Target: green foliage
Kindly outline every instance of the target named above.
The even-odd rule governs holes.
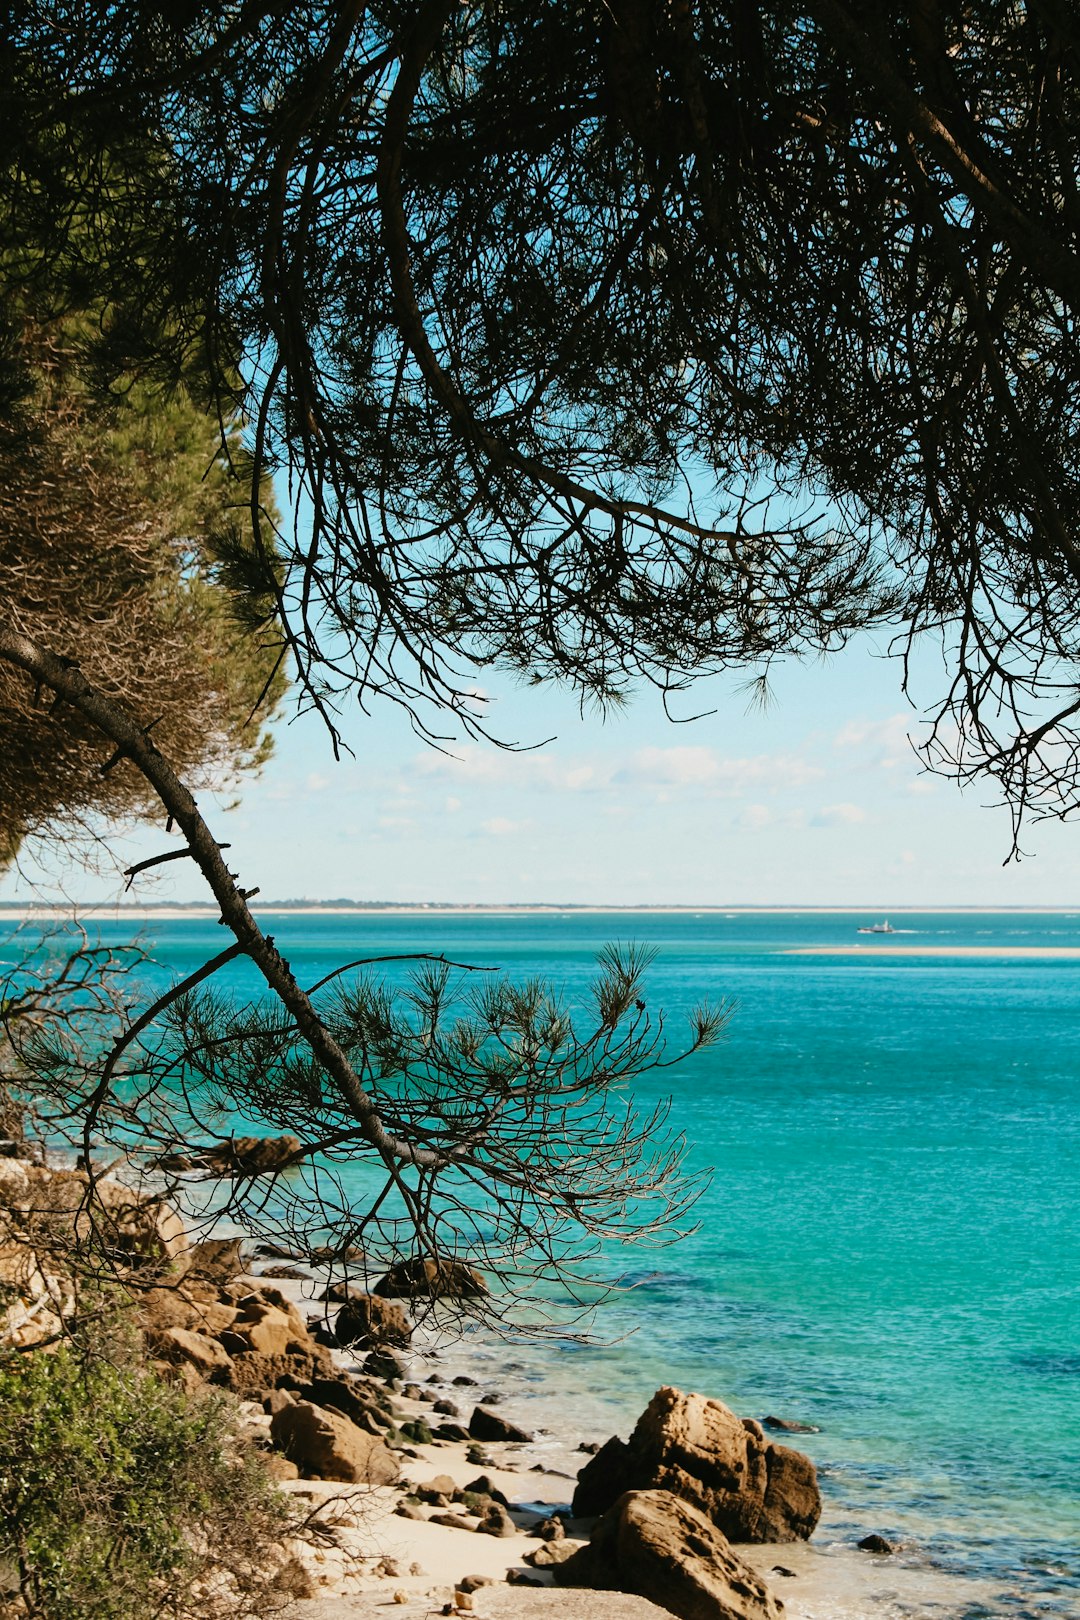
[[[193,1398],[136,1366],[119,1366],[64,1345],[53,1354],[8,1354],[0,1358],[0,1561],[17,1571],[29,1613],[51,1620],[147,1620],[151,1616],[203,1616],[218,1612],[217,1590],[230,1617],[265,1611],[271,1600],[260,1558],[285,1525],[285,1507],[255,1455],[240,1444],[234,1419],[221,1397]]]
[[[0,266],[6,294],[0,318],[0,570],[7,607],[22,629],[50,651],[79,662],[98,687],[133,709],[182,773],[219,786],[263,763],[271,747],[264,726],[282,697],[281,640],[271,627],[275,604],[274,515],[268,482],[255,477],[237,401],[235,368],[220,336],[212,352],[199,337],[182,259],[175,256],[176,199],[170,167],[147,141],[130,139],[94,152],[80,136],[64,142],[50,123],[19,136],[14,164],[21,169],[23,207],[0,220]],[[64,838],[87,816],[142,814],[152,806],[143,783],[125,767],[102,775],[101,744],[71,711],[42,708],[24,678],[0,671],[0,868],[30,834]],[[169,254],[173,280],[149,298],[144,277]],[[66,199],[65,230],[55,240],[49,222],[60,198]]]

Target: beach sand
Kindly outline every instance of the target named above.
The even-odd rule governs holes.
[[[970,958],[991,957],[1025,959],[1080,959],[1080,948],[1073,946],[1024,946],[1007,944],[991,945],[918,945],[846,944],[787,947],[779,954],[790,955],[943,957],[956,958]]]
[[[522,1368],[527,1349],[485,1336],[479,1344],[441,1335],[436,1341],[418,1329],[410,1350],[399,1352],[408,1378],[459,1404],[460,1421],[467,1424],[471,1406],[499,1384],[510,1386],[496,1410],[535,1433],[532,1444],[484,1443],[491,1465],[469,1462],[465,1441],[412,1446],[415,1456],[402,1458],[403,1479],[414,1486],[446,1473],[461,1487],[485,1473],[509,1500],[519,1533],[503,1538],[402,1517],[393,1511],[407,1489],[356,1487],[315,1480],[285,1481],[284,1489],[312,1502],[329,1501],[341,1547],[304,1555],[317,1587],[315,1597],[298,1603],[289,1620],[371,1620],[399,1614],[407,1620],[440,1615],[463,1576],[487,1576],[494,1584],[476,1589],[469,1612],[481,1620],[661,1620],[665,1612],[637,1597],[555,1587],[550,1572],[526,1567],[523,1556],[542,1544],[528,1529],[556,1510],[566,1519],[568,1539],[586,1540],[591,1525],[568,1514],[578,1468],[588,1459],[577,1448],[579,1440],[600,1441],[608,1436],[580,1419],[559,1388],[532,1380],[528,1396],[512,1376],[501,1380],[495,1368]],[[888,1558],[866,1554],[853,1545],[860,1532],[835,1518],[826,1493],[824,1517],[810,1543],[739,1545],[734,1549],[784,1602],[786,1620],[940,1620],[974,1613],[1000,1614],[1001,1590],[993,1583],[943,1571],[913,1545]],[[304,1310],[313,1308],[312,1285],[274,1279]],[[399,1392],[392,1398],[405,1416],[432,1418],[432,1404],[408,1400]],[[543,1584],[539,1589],[507,1584],[507,1573],[516,1570]],[[269,1427],[261,1408],[247,1408],[254,1427]],[[346,1369],[357,1365],[347,1352],[334,1357]],[[471,1372],[478,1382],[462,1387],[453,1380]],[[392,1560],[392,1570],[379,1570],[383,1559]],[[619,1425],[625,1438],[633,1422]]]

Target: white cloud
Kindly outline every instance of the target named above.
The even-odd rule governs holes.
[[[426,753],[414,757],[413,770],[422,777],[446,780],[463,785],[500,786],[522,789],[546,788],[579,791],[601,784],[597,769],[592,763],[580,761],[567,762],[552,753],[542,751],[516,752],[469,744],[459,749],[456,755]]]
[[[699,792],[715,797],[738,797],[754,786],[766,791],[799,787],[824,775],[822,768],[795,754],[729,757],[708,746],[645,747],[625,755],[609,754],[587,759],[544,751],[514,754],[468,745],[455,756],[423,754],[415,757],[412,767],[421,777],[443,779],[461,786],[504,787],[525,791],[542,790],[569,793],[595,792],[636,786],[655,791],[664,803],[680,792]]]
[[[449,813],[454,813],[460,811],[462,807],[462,799],[452,795],[447,797],[444,802],[444,810]]]
[[[917,717],[906,711],[880,720],[859,719],[848,722],[833,738],[833,747],[838,750],[855,750],[872,756],[875,764],[884,769],[914,766],[916,759],[910,735],[917,728]]]
[[[775,819],[774,813],[765,805],[758,803],[754,803],[747,806],[738,813],[734,819],[733,825],[750,830],[762,830],[772,825]]]
[[[811,825],[817,827],[829,827],[853,825],[865,822],[867,818],[865,810],[856,804],[846,802],[824,806],[812,817]]]
[[[332,778],[313,771],[307,776],[305,786],[308,793],[320,793],[330,786]]]
[[[639,783],[647,786],[705,789],[711,796],[738,797],[753,786],[774,790],[801,786],[824,775],[821,768],[796,755],[760,755],[745,757],[728,757],[709,747],[685,747],[661,748],[651,747],[636,751],[612,776],[613,783]]]
[[[481,829],[490,835],[498,837],[507,836],[524,830],[528,826],[527,822],[517,821],[504,817],[493,817],[481,822]]]
[[[806,825],[806,816],[804,811],[800,809],[777,810],[761,803],[751,803],[738,812],[732,819],[731,826],[751,831],[760,831],[772,828],[799,829]]]

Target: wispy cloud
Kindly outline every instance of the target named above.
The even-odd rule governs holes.
[[[498,837],[510,836],[527,829],[530,824],[526,821],[517,821],[504,817],[498,816],[487,819],[481,823],[482,831],[491,836]]]
[[[836,750],[854,750],[871,757],[874,763],[882,769],[911,768],[917,763],[911,738],[918,730],[918,718],[909,712],[902,712],[880,720],[856,719],[845,724],[832,740]]]
[[[811,825],[815,827],[827,827],[848,826],[864,823],[867,819],[866,811],[860,805],[844,802],[821,807],[811,818]]]
[[[569,793],[591,793],[639,788],[670,797],[677,793],[702,794],[713,797],[738,797],[754,788],[770,792],[802,786],[823,776],[822,767],[796,754],[764,754],[753,756],[727,756],[708,746],[645,747],[625,754],[607,754],[588,759],[554,753],[508,754],[469,746],[455,756],[421,755],[414,760],[413,770],[424,779],[441,779],[461,787],[501,787]]]

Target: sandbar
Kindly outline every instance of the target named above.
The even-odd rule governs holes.
[[[918,945],[843,944],[839,945],[812,945],[785,948],[780,954],[792,954],[927,957],[990,957],[1080,959],[1080,947],[1068,945],[1056,946],[1026,946],[1006,944],[966,945]]]

